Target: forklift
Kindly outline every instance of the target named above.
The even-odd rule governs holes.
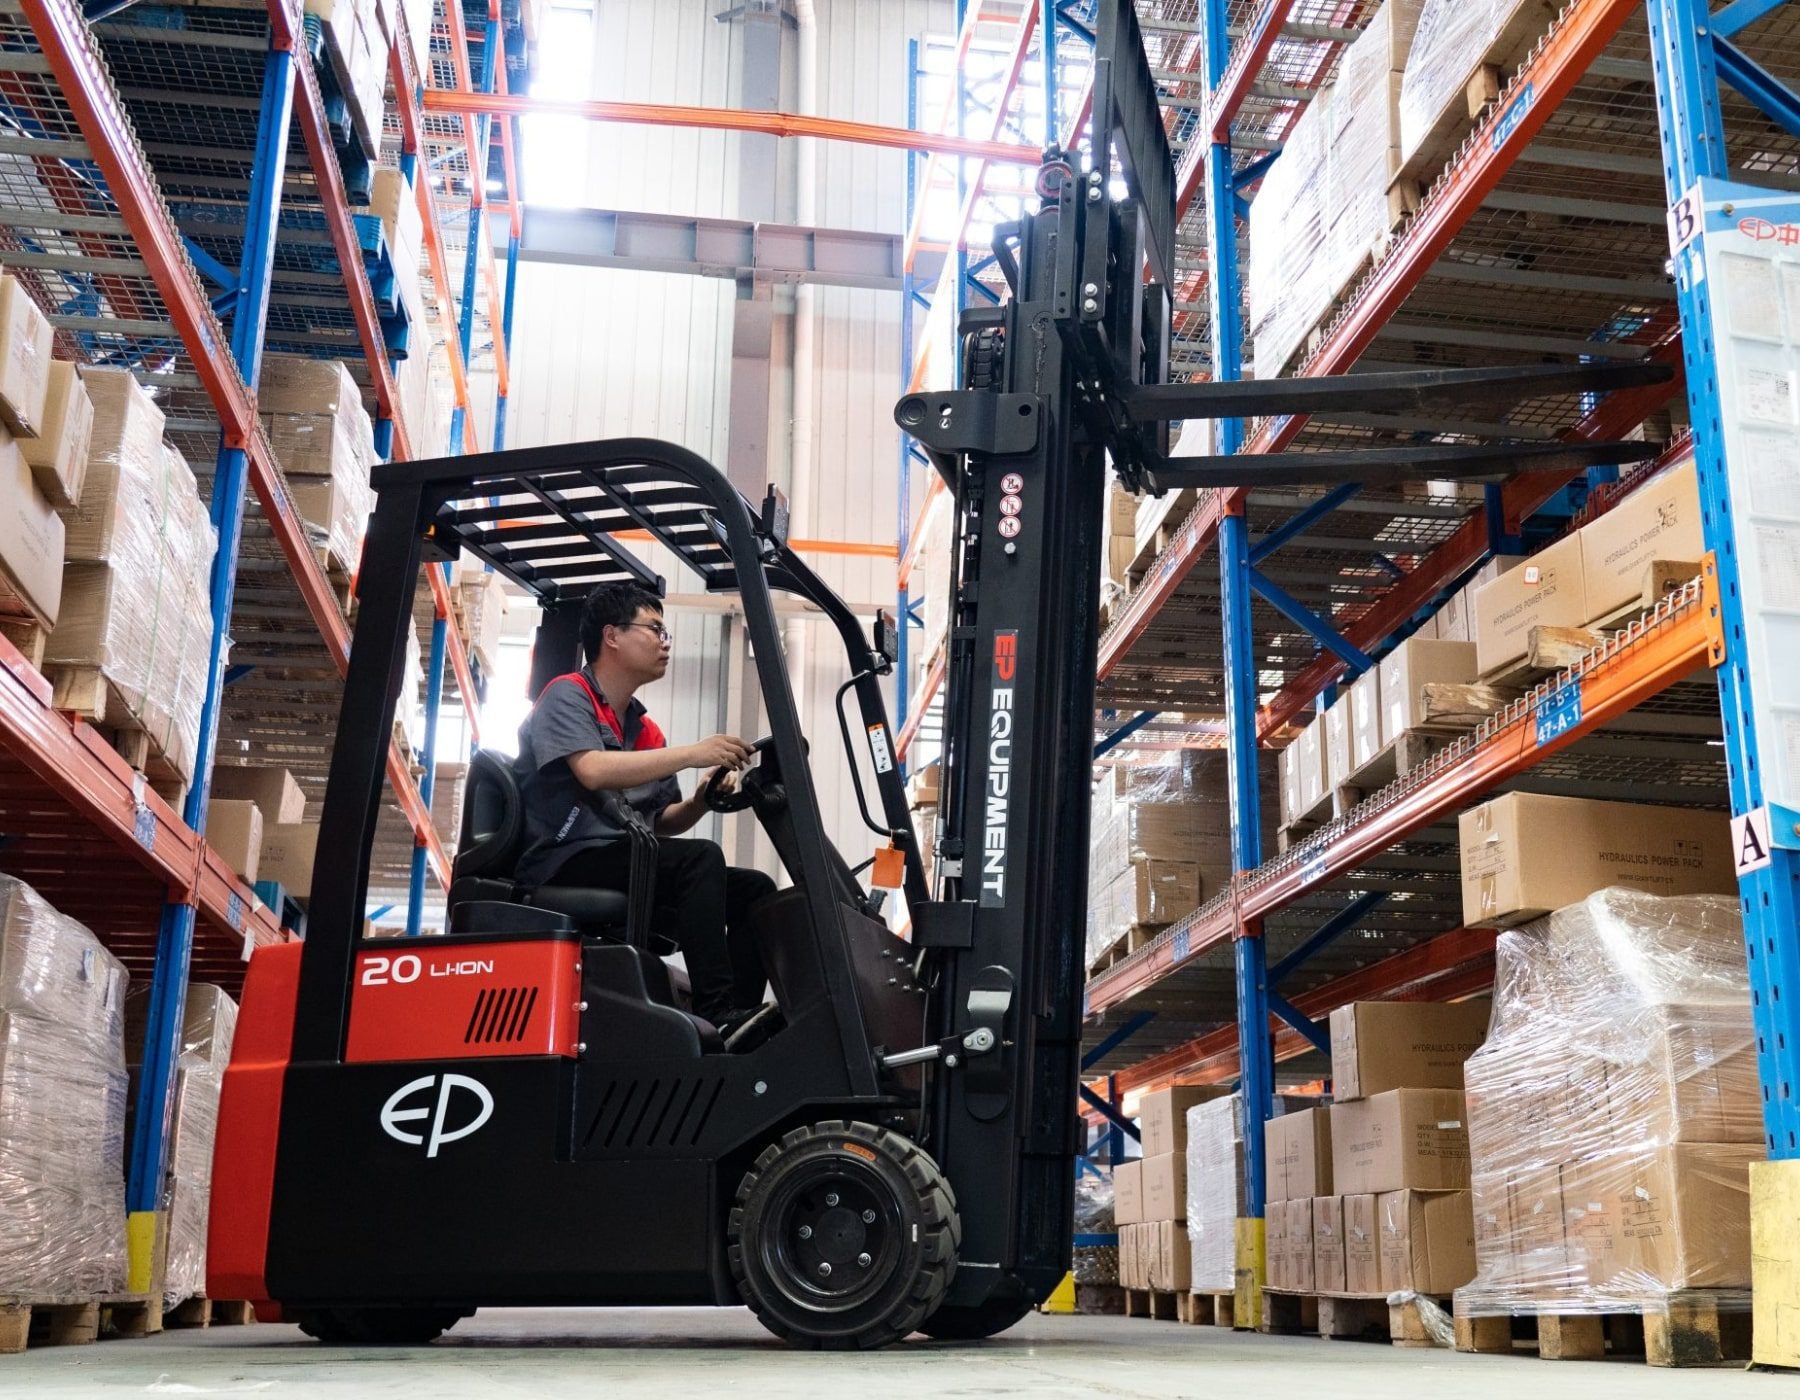
[[[484,1306],[747,1305],[775,1335],[802,1347],[879,1348],[915,1334],[970,1342],[1004,1331],[1050,1294],[1071,1266],[1099,582],[1108,464],[1133,489],[1470,477],[1640,460],[1645,443],[1404,443],[1345,452],[1170,459],[1170,421],[1276,413],[1397,413],[1606,391],[1668,376],[1660,365],[1566,365],[1389,372],[1316,380],[1171,385],[1168,373],[1175,220],[1173,162],[1130,0],[1099,5],[1092,169],[1050,149],[1036,177],[1039,209],[993,238],[1009,296],[963,317],[961,388],[904,396],[894,411],[951,489],[956,519],[942,773],[944,819],[927,880],[880,686],[894,664],[894,623],[882,615],[871,632],[793,550],[781,494],[752,503],[700,456],[665,441],[623,439],[377,466],[354,643],[324,805],[305,939],[253,953],[220,1109],[211,1205],[208,1294],[244,1298],[326,1342],[420,1344]],[[579,606],[593,585],[630,577],[659,592],[663,583],[616,535],[645,530],[705,591],[736,597],[769,725],[737,792],[708,792],[714,810],[753,812],[791,881],[750,914],[773,1001],[727,1041],[687,1008],[654,921],[652,837],[625,824],[635,847],[628,890],[530,888],[513,879],[522,815],[508,760],[477,754],[441,937],[366,938],[362,912],[418,571],[464,555],[500,573],[541,605],[531,692],[576,667]],[[897,937],[865,870],[827,836],[785,663],[774,598],[779,590],[821,611],[846,656],[837,720],[865,822],[898,877],[910,928]]]

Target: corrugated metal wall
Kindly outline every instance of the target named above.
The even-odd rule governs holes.
[[[520,266],[508,434],[510,445],[524,446],[630,434],[668,438],[724,465],[727,451],[734,285],[728,280],[530,264]],[[795,505],[794,537],[892,545],[897,535],[897,432],[890,417],[899,383],[899,294],[822,287],[816,291],[814,491]],[[737,29],[713,16],[732,7],[725,0],[596,0],[594,97],[728,107],[738,101]],[[567,202],[653,212],[740,218],[736,135],[607,125],[591,139],[587,187]],[[907,40],[954,33],[951,0],[818,0],[818,109],[824,115],[899,126],[907,121]],[[799,696],[827,825],[854,862],[871,847],[841,755],[833,698],[848,672],[833,632],[809,622],[808,673]],[[816,154],[816,221],[823,226],[904,231],[905,157],[899,152],[820,142]],[[723,626],[717,614],[674,609],[675,661],[668,679],[645,697],[676,744],[715,731],[720,720]],[[769,428],[770,476],[785,486],[789,480],[793,405],[791,293],[778,289]],[[890,605],[895,591],[892,559],[820,554],[813,565],[852,604]],[[778,163],[777,217],[795,218],[796,142],[786,141]],[[786,26],[782,107],[795,110],[798,42]],[[690,590],[664,559],[671,595]]]

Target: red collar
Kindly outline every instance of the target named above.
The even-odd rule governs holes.
[[[594,708],[597,720],[611,728],[623,746],[639,751],[666,747],[666,740],[660,729],[639,706],[636,717],[637,727],[633,742],[627,745],[624,723],[590,678],[586,671],[582,670],[554,678],[550,684],[560,681],[576,682],[587,694]],[[632,718],[632,710],[628,705],[626,719]]]

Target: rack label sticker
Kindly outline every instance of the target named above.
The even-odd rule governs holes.
[[[1735,871],[1739,878],[1770,866],[1772,845],[1769,807],[1765,805],[1748,813],[1734,816],[1731,823]]]
[[[1534,85],[1528,81],[1515,99],[1503,112],[1494,126],[1491,142],[1492,149],[1497,151],[1502,148],[1518,129],[1525,115],[1532,108],[1534,97]]]
[[[155,845],[157,830],[156,820],[153,811],[145,804],[139,803],[134,812],[133,834],[140,846],[147,850],[153,850]]]
[[[1570,681],[1559,686],[1537,702],[1535,718],[1536,744],[1541,748],[1577,727],[1582,719],[1582,693],[1579,681]]]
[[[1172,942],[1173,962],[1178,964],[1187,960],[1190,955],[1190,931],[1184,928],[1176,933]]]
[[[884,774],[892,771],[894,766],[892,752],[888,742],[887,732],[885,724],[878,723],[867,726],[868,740],[873,763],[877,774]]]
[[[1697,186],[1689,189],[1671,208],[1668,215],[1668,226],[1672,256],[1678,254],[1700,233],[1702,226],[1702,207]]]
[[[234,930],[242,930],[245,910],[241,896],[234,890],[228,895],[227,910],[227,923]]]

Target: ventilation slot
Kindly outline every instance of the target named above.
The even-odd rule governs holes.
[[[646,1147],[690,1147],[695,1146],[724,1088],[723,1079],[657,1079],[650,1080],[616,1080],[606,1086],[585,1138],[585,1145],[614,1149]]]
[[[539,990],[535,987],[487,988],[478,993],[465,1035],[465,1044],[509,1044],[525,1039]]]

